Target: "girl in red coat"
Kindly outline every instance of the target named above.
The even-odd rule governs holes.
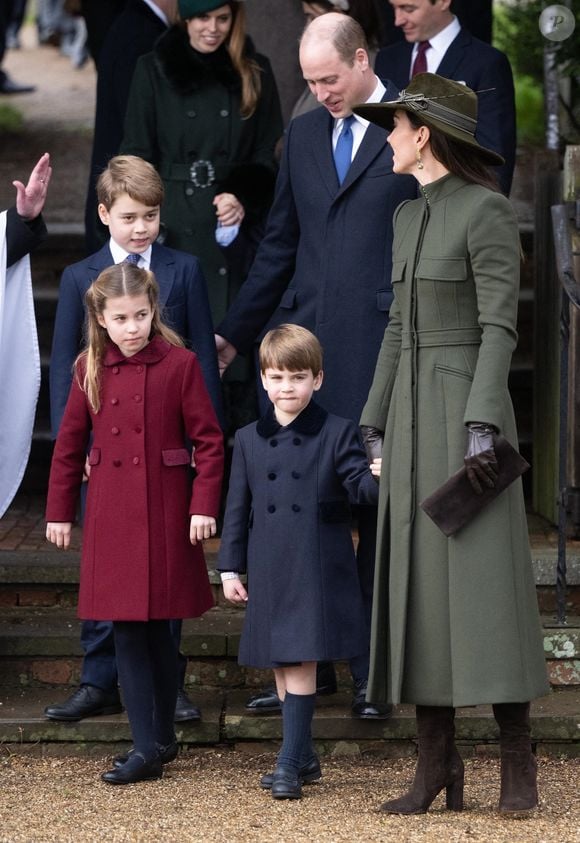
[[[114,768],[101,776],[110,784],[125,784],[162,776],[162,766],[177,755],[173,721],[177,691],[177,652],[169,629],[169,619],[199,616],[213,604],[201,541],[215,535],[223,465],[223,439],[196,357],[160,319],[157,284],[152,273],[125,262],[105,269],[87,291],[88,346],[75,363],[75,375],[53,455],[47,505],[47,539],[63,549],[68,549],[90,436],[90,476],[84,525],[78,613],[80,618],[113,620],[120,683],[135,745],[128,755],[115,759]],[[195,479],[191,488],[191,458],[185,441],[194,443]]]

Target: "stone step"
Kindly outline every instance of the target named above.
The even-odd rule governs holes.
[[[73,607],[32,608],[3,606],[0,611],[0,674],[3,688],[17,687],[73,686],[79,682],[82,653],[80,645],[80,624]],[[198,688],[253,688],[269,680],[269,673],[239,666],[237,662],[239,639],[243,622],[243,610],[221,606],[217,606],[202,617],[183,621],[182,650],[188,657],[186,685]],[[553,616],[543,616],[544,649],[548,674],[552,686],[580,686],[580,617],[570,617],[566,627],[557,626]],[[340,685],[349,685],[347,664],[340,663],[337,671]]]
[[[3,693],[0,706],[0,741],[6,751],[42,755],[64,755],[113,754],[127,749],[130,739],[130,730],[125,714],[89,718],[77,723],[60,723],[47,720],[43,715],[44,707],[55,702],[54,689],[19,689]],[[318,698],[312,729],[316,747],[321,756],[333,754],[369,755],[391,758],[413,756],[416,752],[416,736],[414,708],[406,705],[396,706],[392,717],[384,721],[361,721],[350,717],[350,693],[338,693],[333,696]],[[244,708],[247,691],[214,691],[193,694],[193,698],[202,710],[202,721],[176,724],[176,734],[183,751],[192,746],[226,746],[257,754],[277,750],[281,739],[281,716],[259,716],[247,714]],[[580,708],[580,690],[563,690],[554,692],[532,703],[531,715],[532,737],[537,755],[580,756],[580,733],[578,727],[578,712]],[[456,741],[463,757],[497,754],[498,735],[491,706],[482,706],[456,709]]]

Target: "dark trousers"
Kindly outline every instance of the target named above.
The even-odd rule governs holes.
[[[81,632],[81,644],[84,654],[81,675],[81,684],[86,684],[98,687],[106,691],[116,688],[118,683],[118,671],[113,624],[109,621],[91,621],[82,621]],[[179,650],[181,638],[182,620],[177,620],[167,621],[177,655],[177,674],[178,688],[183,688],[185,679],[187,659]]]
[[[116,655],[122,696],[130,724],[135,751],[142,753],[147,761],[156,754],[157,745],[168,745],[176,739],[173,724],[177,694],[177,649],[168,619],[143,622],[117,621],[113,622]]]

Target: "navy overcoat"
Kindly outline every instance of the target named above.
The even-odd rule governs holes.
[[[280,427],[271,408],[263,418],[237,432],[219,558],[218,570],[247,572],[249,597],[239,652],[240,663],[263,668],[271,667],[274,663],[345,659],[364,653],[369,643],[351,533],[350,504],[376,504],[379,488],[372,475],[354,422],[331,415],[313,402],[288,426]]]
[[[323,106],[294,119],[288,128],[276,188],[276,194],[263,239],[249,275],[227,315],[216,330],[241,352],[248,352],[265,331],[282,323],[298,324],[314,332],[324,347],[324,381],[318,396],[321,404],[330,412],[358,421],[366,399],[393,297],[391,277],[392,217],[400,202],[418,195],[414,178],[393,174],[392,153],[386,142],[386,130],[370,124],[342,185],[338,183],[332,150],[333,118]],[[387,81],[384,100],[397,98],[398,90]]]

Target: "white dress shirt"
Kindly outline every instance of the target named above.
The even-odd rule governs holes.
[[[369,124],[369,121],[357,115],[353,115],[355,119],[351,125],[351,129],[353,136],[353,144],[351,160],[353,160],[362,142],[364,135]],[[375,77],[377,84],[371,96],[366,101],[366,103],[377,103],[381,101],[385,93],[386,89],[381,80]],[[344,122],[344,118],[338,118],[335,122],[332,137],[333,150],[334,150]]]
[[[115,265],[125,261],[129,253],[121,247],[110,237],[109,246]],[[139,255],[140,259],[136,266],[148,270],[150,269],[152,248],[150,245],[145,251]]]
[[[427,65],[427,72],[436,73],[439,66],[452,42],[453,42],[461,30],[461,25],[455,16],[450,24],[434,36],[428,39],[430,46],[425,53]],[[416,42],[413,47],[409,72],[409,79],[411,78],[412,68],[420,45]]]

